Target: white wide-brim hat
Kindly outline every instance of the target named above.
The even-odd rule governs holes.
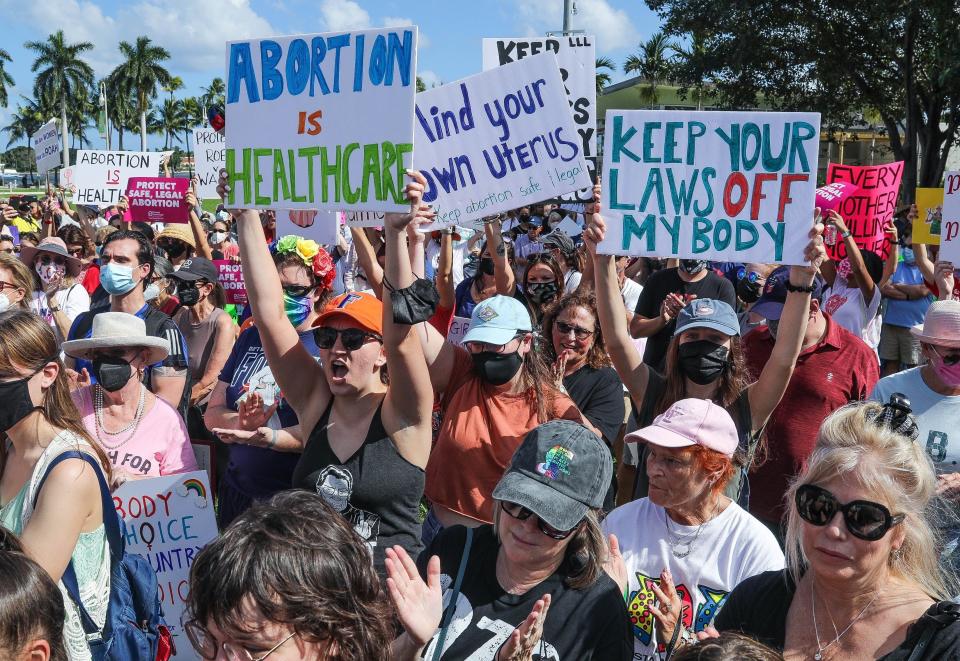
[[[960,347],[960,301],[936,301],[930,305],[925,315],[923,324],[918,325],[911,328],[911,333],[922,343],[948,347]]]
[[[148,349],[147,365],[152,365],[165,359],[170,352],[169,342],[165,339],[147,335],[145,322],[137,316],[121,312],[102,312],[93,317],[91,338],[67,341],[62,344],[62,350],[71,357],[89,360],[95,351],[111,348],[123,348]]]

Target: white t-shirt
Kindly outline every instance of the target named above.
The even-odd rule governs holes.
[[[565,294],[573,293],[580,285],[582,278],[582,272],[571,269],[566,272],[564,278],[565,282],[564,289]]]
[[[882,323],[882,319],[878,314],[882,296],[878,286],[874,286],[874,293],[869,305],[865,303],[863,294],[859,287],[849,287],[845,279],[837,277],[832,287],[827,288],[824,294],[822,307],[832,318],[837,323],[859,337],[872,348],[876,351],[879,342]]]
[[[60,289],[54,296],[55,304],[60,307],[71,323],[83,312],[88,311],[90,306],[90,296],[80,283],[76,283],[66,288]],[[44,319],[54,329],[58,346],[66,339],[61,333],[54,319],[53,313],[48,308],[46,295],[42,292],[33,290],[29,308]]]
[[[643,289],[642,285],[629,278],[625,278],[621,292],[626,310],[632,317],[635,313],[636,307]]]
[[[919,429],[918,442],[924,447],[935,464],[938,474],[960,472],[960,431],[952,428],[960,425],[960,395],[950,396],[938,394],[927,386],[921,375],[922,367],[916,367],[879,379],[869,399],[887,404],[892,393],[902,393],[908,398]],[[953,446],[948,443],[952,436]]]
[[[691,542],[689,555],[682,559],[674,557],[669,546],[665,509],[644,498],[619,507],[609,514],[603,524],[604,534],[616,533],[629,575],[628,609],[635,638],[634,659],[638,661],[660,660],[669,641],[657,641],[654,617],[646,607],[656,599],[650,583],[659,584],[661,571],[666,568],[671,572],[675,586],[684,603],[682,622],[688,630],[698,632],[710,625],[732,590],[745,579],[765,571],[784,569],[784,556],[774,536],[765,526],[735,503],[730,503],[720,515],[703,525],[696,540]],[[670,521],[671,538],[690,538],[696,534],[697,526],[684,526]]]

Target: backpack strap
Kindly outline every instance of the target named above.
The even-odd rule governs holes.
[[[443,648],[449,627],[452,621],[454,614],[470,552],[472,545],[474,530],[472,527],[466,527],[466,538],[456,578],[454,583],[450,601],[442,620],[440,633],[437,642],[432,661],[438,661],[443,652]]]
[[[102,470],[96,460],[85,452],[70,450],[60,454],[51,461],[38,484],[34,501],[35,505],[45,481],[55,467],[65,460],[72,459],[80,459],[93,467],[99,483],[101,497],[102,517],[110,554],[111,573],[116,564],[121,561],[124,550],[124,545],[118,517],[114,507],[111,493],[106,483]],[[78,608],[83,628],[88,639],[101,637],[101,628],[97,626],[81,601],[77,577],[71,560],[68,564],[61,579],[71,599]]]

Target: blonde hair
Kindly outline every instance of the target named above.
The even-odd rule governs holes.
[[[30,300],[30,295],[34,288],[34,275],[26,265],[21,260],[6,253],[0,253],[0,269],[4,269],[10,273],[11,283],[23,291],[23,297],[19,303],[19,306],[24,309],[29,309]]]
[[[892,574],[917,585],[930,597],[938,600],[949,599],[956,593],[956,577],[940,569],[939,552],[942,548],[941,540],[930,520],[947,509],[936,496],[937,483],[933,463],[919,444],[885,426],[881,427],[873,419],[884,408],[876,402],[852,403],[839,409],[826,418],[820,429],[815,447],[804,470],[793,483],[787,493],[787,528],[785,542],[786,564],[794,580],[798,582],[808,564],[801,542],[801,519],[793,503],[797,489],[805,484],[821,484],[839,476],[849,475],[879,502],[890,508],[893,515],[903,514],[904,541],[900,551],[891,558],[890,565]]]

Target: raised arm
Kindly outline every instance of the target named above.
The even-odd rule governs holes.
[[[409,259],[409,263],[415,278],[424,278],[426,271],[426,257],[425,252],[426,236],[421,232],[412,223],[406,226],[406,248]]]
[[[366,234],[363,228],[351,228],[354,248],[357,256],[357,263],[364,272],[368,283],[373,290],[376,296],[382,300],[382,288],[383,270],[377,261],[375,251]]]
[[[507,249],[500,232],[500,219],[484,223],[484,230],[490,254],[494,261],[495,273],[495,281],[498,295],[513,296],[516,291],[515,275],[507,259]]]
[[[779,323],[775,346],[756,383],[749,388],[748,395],[752,416],[753,432],[762,429],[778,404],[787,388],[801,350],[809,316],[810,292],[788,291],[786,300]],[[826,258],[822,237],[823,226],[817,217],[810,233],[811,239],[804,251],[804,258],[810,265],[791,267],[789,281],[793,287],[807,288],[812,285],[820,265]]]
[[[385,284],[383,292],[383,336],[390,382],[384,406],[384,423],[402,457],[415,465],[425,468],[429,457],[432,435],[433,390],[420,342],[413,325],[395,323],[392,308],[392,300],[397,291],[411,286],[416,279],[406,247],[407,227],[431,220],[434,215],[430,207],[421,204],[425,183],[423,175],[408,170],[406,174],[414,179],[407,187],[406,194],[412,205],[409,214],[385,214],[384,225],[386,246],[385,261]]]
[[[258,211],[248,209],[238,210],[234,209],[229,212],[235,217],[240,249],[242,272],[249,302],[268,362],[278,385],[303,425],[309,405],[313,404],[311,411],[324,410],[329,402],[330,394],[323,370],[301,343],[298,333],[286,317],[281,283],[266,242]],[[221,170],[219,192],[223,198],[229,187],[226,170]]]
[[[453,238],[452,231],[443,230],[441,234],[440,251],[437,269],[435,273],[435,285],[439,294],[439,305],[451,310],[456,306],[453,273]]]
[[[206,233],[203,229],[200,219],[196,213],[197,203],[197,198],[195,192],[191,189],[186,193],[186,197],[189,207],[189,223],[193,234],[197,249],[196,248],[197,255],[209,260],[213,260],[213,254],[206,237]]]
[[[597,305],[600,326],[608,352],[615,368],[634,401],[639,403],[643,401],[649,377],[649,368],[645,365],[628,332],[625,311],[621,294],[618,285],[614,256],[597,254],[597,244],[605,238],[606,224],[599,213],[593,213],[584,234],[584,241],[594,261]]]
[[[852,272],[856,273],[865,305],[868,307],[873,298],[876,285],[869,273],[854,237],[849,231],[842,217],[835,211],[830,210],[829,218],[836,226],[841,235],[845,234],[844,243]]]

